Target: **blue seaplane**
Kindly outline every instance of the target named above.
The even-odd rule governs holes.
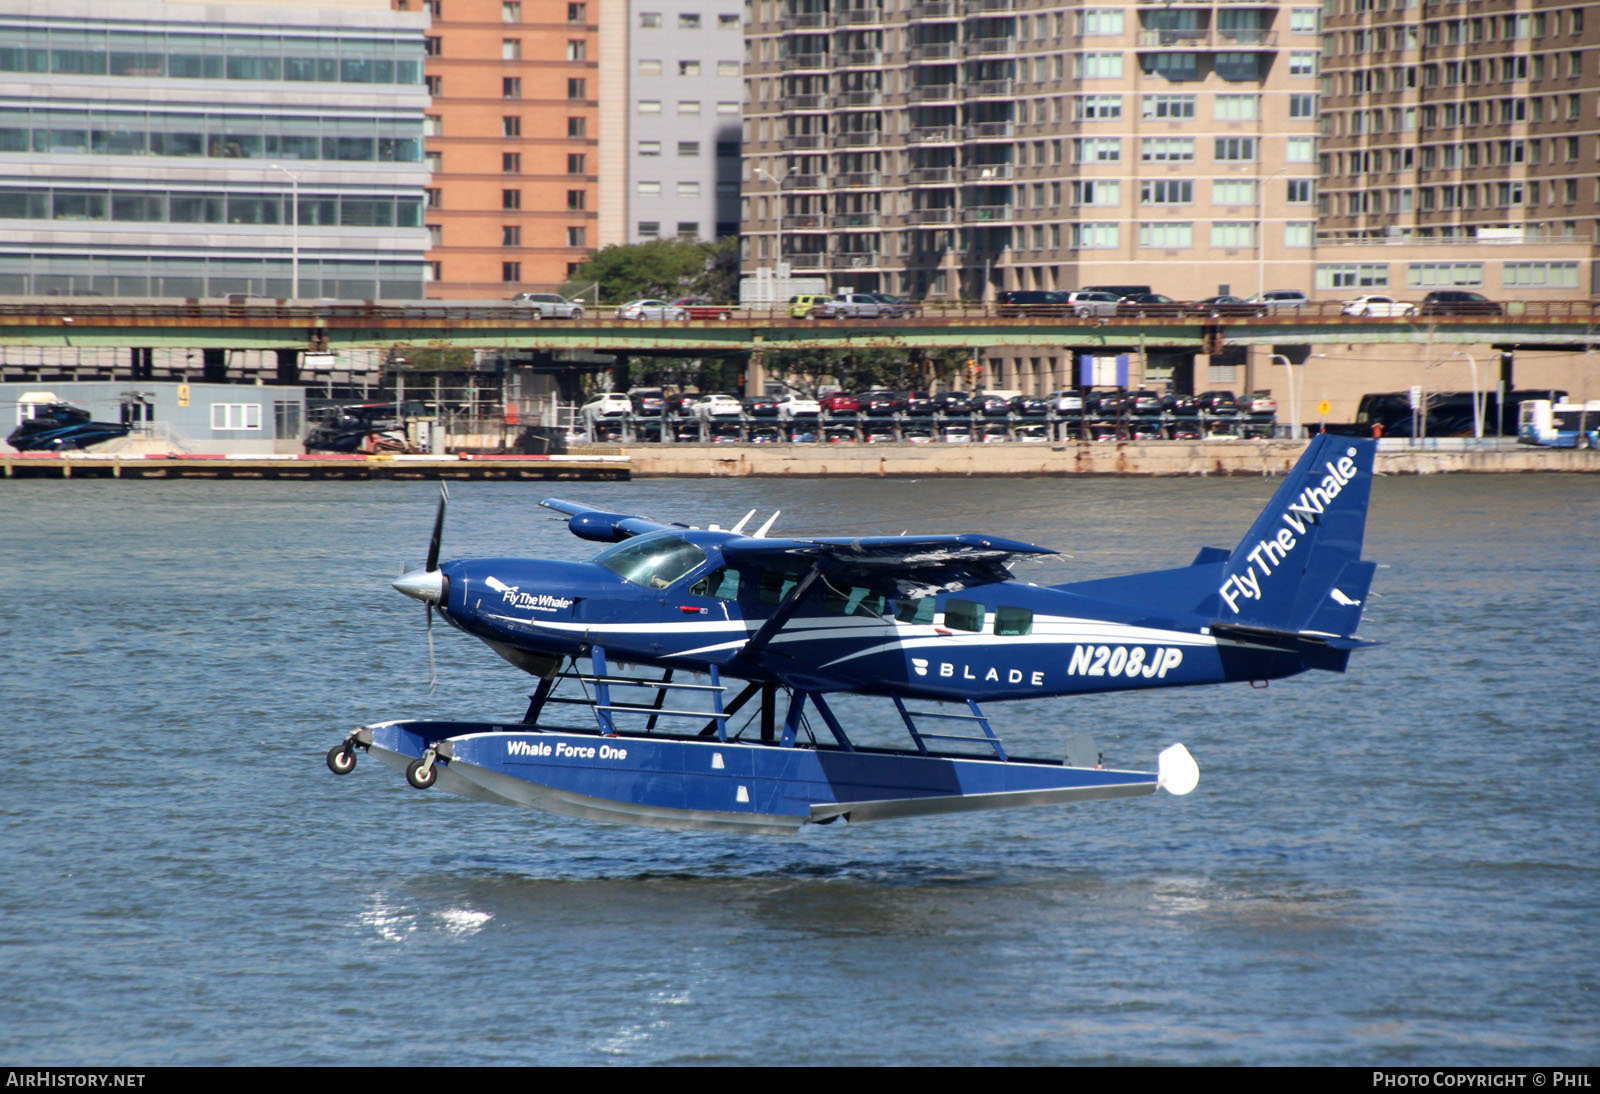
[[[1315,669],[1341,673],[1362,642],[1354,634],[1376,565],[1360,559],[1376,442],[1324,434],[1312,441],[1236,548],[1202,548],[1189,566],[1053,586],[1014,580],[1011,565],[1054,550],[984,534],[793,538],[769,535],[774,518],[755,530],[687,527],[551,499],[541,504],[564,515],[573,535],[607,545],[584,562],[506,557],[438,561],[448,495],[442,490],[425,567],[394,581],[395,589],[426,604],[430,631],[434,612],[538,680],[520,721],[390,721],[360,727],[328,752],[333,772],[349,773],[363,750],[404,773],[412,786],[593,819],[667,827],[782,833],[843,818],[850,822],[1193,790],[1199,768],[1181,743],[1160,752],[1155,772],[1108,768],[1086,734],[1068,737],[1058,758],[1010,755],[981,704],[1109,691],[1272,680]],[[853,740],[829,699],[842,693],[879,697],[892,704],[910,737],[905,747],[875,747]],[[577,703],[587,724],[557,726],[546,715]]]

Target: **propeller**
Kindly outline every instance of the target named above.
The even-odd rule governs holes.
[[[448,486],[441,480],[439,501],[429,545],[425,568],[402,575],[391,585],[396,591],[425,603],[429,669],[429,690],[433,691],[437,681],[433,635],[433,610],[435,606],[442,606],[448,595],[448,582],[438,568],[438,563],[448,500]]]

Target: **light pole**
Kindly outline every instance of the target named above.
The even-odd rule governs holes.
[[[1257,301],[1263,300],[1264,290],[1266,200],[1270,181],[1288,172],[1291,168],[1286,165],[1259,182],[1257,228],[1258,278]]]
[[[1458,349],[1449,356],[1461,355],[1467,359],[1472,379],[1472,400],[1474,420],[1474,438],[1480,441],[1483,437],[1483,414],[1484,410],[1481,397],[1476,364],[1472,355],[1463,350]]]
[[[299,176],[276,163],[269,165],[291,179],[292,231],[291,239],[292,253],[292,299],[298,299],[300,295],[299,267],[298,214],[298,190]]]
[[[1290,440],[1298,439],[1300,426],[1297,395],[1296,394],[1293,364],[1287,356],[1280,354],[1271,354],[1271,360],[1282,362],[1286,369],[1288,380],[1290,411]],[[1325,354],[1311,354],[1307,357],[1325,357]]]
[[[784,271],[783,252],[783,226],[784,210],[782,190],[782,181],[787,177],[787,172],[780,172],[776,177],[761,167],[754,167],[754,173],[762,176],[774,184],[776,203],[776,258],[774,267],[776,278],[779,282],[778,287],[778,297],[780,302],[785,298],[787,275]]]

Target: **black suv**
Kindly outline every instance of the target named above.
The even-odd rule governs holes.
[[[1461,290],[1441,290],[1428,293],[1424,298],[1420,307],[1420,315],[1502,315],[1504,310],[1502,306],[1479,293]]]
[[[1063,294],[1050,291],[1019,290],[1002,292],[998,300],[997,314],[1003,317],[1038,316],[1058,316],[1067,314],[1067,306]]]

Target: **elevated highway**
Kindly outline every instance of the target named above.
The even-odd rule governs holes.
[[[500,304],[453,303],[157,302],[77,298],[0,301],[0,346],[154,347],[326,351],[394,346],[558,350],[709,355],[785,349],[914,348],[1011,346],[1068,347],[1076,350],[1145,348],[1217,352],[1232,346],[1397,343],[1587,348],[1600,345],[1600,304],[1589,302],[1507,302],[1504,315],[1463,315],[1380,318],[1343,316],[1337,302],[1307,305],[1267,315],[1136,314],[1097,318],[1041,315],[1000,315],[993,304],[927,304],[912,318],[862,320],[792,319],[784,309],[733,309],[728,320],[634,321],[616,319],[608,308],[576,320],[537,320],[527,309]]]

